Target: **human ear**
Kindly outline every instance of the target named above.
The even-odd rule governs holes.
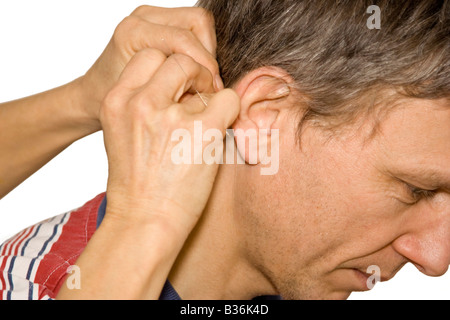
[[[235,88],[241,99],[241,108],[240,113],[233,126],[238,151],[247,164],[256,165],[264,161],[261,157],[262,150],[271,150],[272,135],[279,125],[280,115],[287,111],[292,104],[292,96],[291,85],[293,82],[290,76],[282,69],[273,67],[263,67],[249,73],[239,81]]]

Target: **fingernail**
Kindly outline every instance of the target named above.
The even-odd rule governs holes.
[[[221,75],[216,75],[214,80],[214,84],[217,91],[220,91],[224,89],[224,85],[222,80],[220,76]]]

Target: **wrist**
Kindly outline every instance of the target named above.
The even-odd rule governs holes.
[[[94,133],[102,129],[100,124],[98,110],[99,110],[101,101],[93,101],[89,93],[89,89],[84,76],[82,76],[69,83],[64,86],[65,91],[64,95],[69,108],[70,113],[69,117],[71,122],[76,126],[83,129],[87,135]]]
[[[136,196],[132,199],[121,197],[119,198],[108,195],[108,203],[106,211],[105,218],[114,225],[119,227],[124,230],[129,229],[154,229],[163,236],[173,239],[177,242],[184,242],[188,237],[198,220],[191,217],[183,210],[178,206],[165,204],[161,201],[147,200],[140,199],[136,200]]]

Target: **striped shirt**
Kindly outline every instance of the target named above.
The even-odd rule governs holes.
[[[34,225],[22,231],[8,240],[0,246],[0,300],[54,300],[62,285],[66,283],[66,279],[71,271],[71,267],[74,265],[103,219],[106,209],[106,198],[104,192],[93,199],[80,208]],[[161,295],[161,300],[180,300],[180,298],[168,281]]]

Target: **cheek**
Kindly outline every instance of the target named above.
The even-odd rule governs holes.
[[[314,172],[296,155],[290,152],[289,157],[283,155],[280,159],[280,169],[277,175],[264,177],[260,176],[256,173],[247,181],[258,181],[258,183],[252,183],[238,194],[242,199],[241,204],[247,208],[245,213],[239,217],[243,220],[241,224],[246,227],[246,238],[250,240],[249,247],[260,253],[258,258],[262,264],[273,270],[297,272],[298,268],[303,268],[313,260],[325,255],[339,244],[342,234],[336,226],[342,225],[339,204],[334,201],[335,197],[331,197],[331,191],[337,189],[327,183],[326,175],[318,175],[324,171]]]
[[[265,203],[272,203],[277,210],[276,215],[272,216],[270,223],[280,226],[276,229],[278,240],[286,252],[296,253],[296,257],[301,256],[305,263],[313,263],[312,261],[326,260],[328,265],[339,264],[344,258],[354,258],[359,255],[369,254],[382,248],[395,238],[398,227],[402,220],[398,212],[398,205],[387,193],[387,187],[371,163],[369,156],[360,155],[354,156],[356,152],[323,152],[318,151],[310,153],[290,152],[282,156],[279,174],[274,179],[273,184],[279,188],[278,196],[264,199]]]
[[[282,140],[279,171],[277,175],[262,177],[258,167],[250,173],[243,173],[241,177],[244,181],[237,196],[240,212],[240,217],[249,251],[253,252],[259,264],[264,265],[274,273],[296,273],[300,268],[313,272],[324,273],[333,269],[344,261],[368,255],[380,249],[395,238],[395,231],[402,219],[395,218],[398,210],[392,198],[387,196],[380,177],[370,162],[370,156],[359,154],[354,150],[331,150],[324,148],[317,148],[310,152],[300,152],[293,141]]]

